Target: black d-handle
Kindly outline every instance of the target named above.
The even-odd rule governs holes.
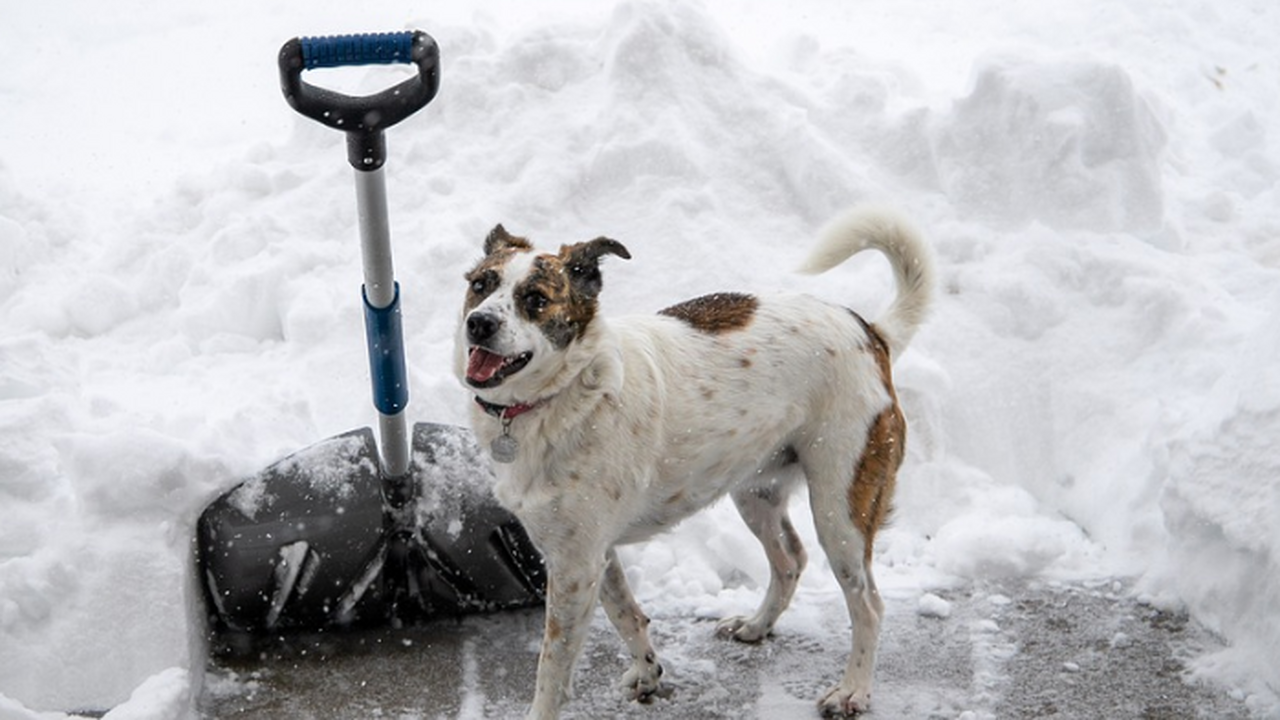
[[[383,130],[408,117],[434,99],[439,86],[439,49],[433,38],[421,31],[295,38],[282,45],[278,60],[283,93],[291,106],[301,114],[348,134],[348,160],[356,170],[371,171],[380,168],[385,161],[386,148]],[[309,69],[374,64],[410,64],[418,65],[417,75],[381,92],[369,96],[354,97],[312,85],[302,80],[302,72]]]

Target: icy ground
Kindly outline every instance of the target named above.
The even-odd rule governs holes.
[[[468,399],[447,369],[463,274],[496,221],[547,245],[608,234],[625,242],[636,259],[607,266],[604,313],[647,312],[709,290],[808,291],[875,316],[892,287],[886,264],[867,257],[814,280],[789,274],[819,227],[837,211],[864,200],[888,203],[911,215],[937,249],[942,283],[932,320],[894,367],[912,433],[893,526],[878,543],[879,584],[909,609],[924,596],[971,593],[991,582],[1110,582],[1216,636],[1166,680],[1205,682],[1258,717],[1280,717],[1280,357],[1280,55],[1280,5],[1267,1],[1008,3],[993,0],[825,2],[436,3],[178,3],[56,1],[6,6],[0,38],[0,718],[52,719],[81,708],[152,720],[187,715],[202,690],[205,655],[189,564],[192,523],[205,502],[241,478],[310,443],[370,423],[352,187],[340,136],[291,113],[276,88],[275,50],[291,36],[421,27],[437,37],[445,60],[438,100],[389,134],[392,229],[404,305],[414,418],[462,423]],[[768,575],[762,556],[731,508],[719,506],[661,539],[626,552],[639,600],[656,616],[696,621],[752,605]],[[812,637],[832,582],[816,552],[788,622]],[[374,90],[401,76],[397,68],[328,73],[315,81]],[[915,620],[901,611],[884,625],[888,645]],[[991,705],[945,708],[976,713],[1018,701],[995,690]],[[892,660],[878,672],[883,688],[894,685]]]
[[[1208,686],[1179,682],[1186,658],[1215,644],[1181,614],[1134,603],[1119,582],[1105,581],[1081,586],[981,580],[962,590],[887,598],[887,620],[895,630],[882,643],[872,717],[928,720],[1051,717],[1063,720],[1110,718],[1242,720],[1250,715],[1243,701]],[[200,707],[207,717],[272,720],[356,720],[376,716],[407,720],[519,718],[531,693],[543,613],[531,610],[409,629],[303,641],[272,649],[263,660],[215,662]],[[599,613],[577,681],[577,697],[565,707],[565,718],[780,719],[816,717],[815,702],[834,681],[849,640],[842,600],[833,592],[806,598],[805,622],[782,621],[775,636],[755,647],[714,637],[715,617],[693,615],[655,616],[652,630],[664,670],[665,695],[648,706],[625,701],[615,685],[630,659],[606,619]]]

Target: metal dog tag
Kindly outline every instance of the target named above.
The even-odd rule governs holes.
[[[497,462],[507,464],[514,462],[516,458],[519,445],[518,441],[505,431],[504,433],[494,438],[492,442],[490,448],[493,459]]]

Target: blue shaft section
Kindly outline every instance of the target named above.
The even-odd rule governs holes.
[[[408,63],[412,62],[413,32],[406,31],[393,33],[380,33],[318,37],[304,37],[299,39],[305,69],[327,68],[358,65]]]
[[[372,379],[374,405],[382,415],[396,415],[408,405],[408,391],[401,316],[398,282],[395,287],[395,295],[390,305],[384,308],[375,308],[369,302],[367,294],[362,291],[364,297],[365,321],[370,367]]]

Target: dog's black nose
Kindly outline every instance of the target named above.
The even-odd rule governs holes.
[[[499,320],[493,316],[485,313],[474,313],[467,318],[466,323],[468,338],[472,344],[481,345],[492,339],[498,331],[500,324]]]

